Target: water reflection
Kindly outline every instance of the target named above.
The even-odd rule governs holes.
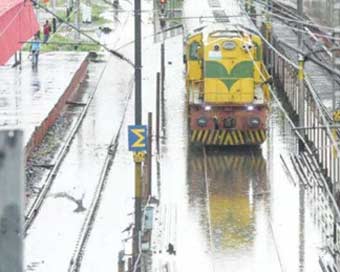
[[[261,150],[248,148],[225,151],[211,149],[207,150],[206,163],[201,149],[191,149],[189,158],[188,169],[189,204],[193,210],[200,210],[201,222],[202,229],[210,246],[211,255],[215,270],[223,271],[227,266],[233,271],[261,271],[257,269],[277,269],[277,260],[269,224],[270,208],[268,196],[267,171],[267,166]],[[207,182],[205,182],[205,168],[207,172]]]

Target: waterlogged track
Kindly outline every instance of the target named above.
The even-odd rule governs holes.
[[[96,96],[91,104],[89,111],[73,141],[68,153],[60,167],[58,172],[38,215],[31,226],[27,234],[26,240],[28,271],[77,271],[81,258],[84,246],[93,222],[100,201],[100,197],[105,185],[105,179],[114,159],[126,112],[131,96],[133,81],[129,80],[130,84],[123,83],[123,79],[119,79],[117,89],[113,91],[109,88],[104,91],[103,85],[112,84],[111,79],[103,78],[100,89],[100,96]],[[106,74],[119,65],[112,57]],[[115,116],[114,120],[106,116]],[[130,74],[129,69],[125,73]],[[113,108],[115,102],[117,106]],[[36,243],[37,239],[41,242]]]
[[[115,158],[123,125],[125,121],[127,111],[130,99],[131,99],[133,87],[133,82],[131,79],[130,84],[130,92],[126,100],[122,119],[121,120],[117,134],[113,137],[109,146],[100,175],[95,191],[95,193],[90,206],[80,233],[78,241],[75,248],[74,253],[70,262],[69,272],[74,272],[79,271],[81,264],[82,257],[83,255],[87,240],[90,234],[100,203],[101,197],[106,185],[107,177]]]
[[[68,147],[68,152],[54,176],[54,181],[47,191],[43,202],[36,217],[28,230],[26,238],[26,271],[78,271],[81,263],[87,241],[91,231],[106,183],[106,178],[115,158],[127,111],[133,88],[133,71],[129,65],[116,58],[110,57],[107,66],[99,83],[98,90],[92,100],[87,113],[72,142]],[[131,16],[122,13],[121,24],[117,25],[110,45],[115,47],[131,39],[130,35],[126,35],[124,30],[131,25]],[[132,50],[125,50],[124,54],[130,55]]]
[[[230,150],[225,150],[206,148],[192,149],[190,159],[188,163],[188,179],[195,185],[192,189],[190,202],[197,202],[197,197],[201,198],[202,220],[206,222],[203,226],[207,240],[208,254],[211,264],[211,271],[224,271],[226,266],[232,271],[281,271],[280,259],[272,229],[269,204],[270,200],[270,190],[268,181],[266,161],[263,157],[261,149],[247,147]],[[207,211],[204,212],[204,205]],[[198,191],[196,186],[200,187]]]
[[[62,163],[68,151],[70,146],[84,119],[87,113],[91,103],[97,91],[99,83],[105,71],[106,65],[105,65],[102,70],[95,88],[89,96],[86,102],[82,106],[82,110],[78,116],[72,128],[71,128],[58,152],[55,157],[56,158],[52,168],[44,179],[41,187],[39,193],[35,197],[33,201],[29,205],[25,218],[24,231],[26,235],[35,218],[38,214],[41,207],[57,174]]]

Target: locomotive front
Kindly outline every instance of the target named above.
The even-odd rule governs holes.
[[[266,140],[266,127],[268,108],[269,92],[267,82],[269,77],[262,60],[262,43],[260,37],[234,29],[230,30],[212,30],[205,35],[204,31],[192,35],[188,38],[186,46],[186,75],[187,99],[189,112],[190,138],[192,143],[199,143],[205,145],[221,145],[225,146],[236,145],[260,145]]]

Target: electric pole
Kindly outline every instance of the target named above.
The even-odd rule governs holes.
[[[133,239],[133,262],[137,272],[141,272],[140,267],[137,262],[141,258],[138,258],[140,254],[140,245],[142,214],[142,163],[144,160],[145,153],[141,152],[134,153],[135,171],[135,221]],[[141,100],[142,84],[141,80],[142,78],[142,60],[141,51],[142,47],[141,40],[141,0],[134,0],[135,32],[135,97],[135,125],[141,125],[142,121],[142,104]]]
[[[14,130],[0,130],[0,179],[1,183],[0,198],[0,271],[13,271],[20,272],[24,270],[23,265],[23,235],[24,213],[24,173],[23,150],[23,135],[22,131]]]
[[[52,0],[51,3],[52,11],[55,12],[56,12],[56,0]]]
[[[75,9],[76,7],[75,21],[75,25],[78,30],[80,29],[80,0],[76,0],[76,5]],[[76,31],[75,34],[75,39],[76,41],[80,41],[80,35],[79,31]]]
[[[297,0],[297,7],[298,15],[301,17],[303,17],[303,0]],[[298,37],[298,46],[301,50],[302,46],[302,30],[303,28],[301,23],[299,26]]]

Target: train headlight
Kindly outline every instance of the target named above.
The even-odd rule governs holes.
[[[197,120],[197,124],[198,126],[204,128],[202,127],[206,127],[208,123],[208,119],[207,118],[202,116],[203,117],[198,118]]]
[[[247,107],[247,111],[253,111],[254,110],[254,106],[252,105],[248,105]]]
[[[212,107],[208,105],[204,107],[205,112],[206,111],[210,111],[212,108]]]
[[[261,123],[260,118],[256,117],[250,117],[248,120],[248,126],[251,128],[259,128],[259,127]]]
[[[230,117],[229,117],[225,119],[224,120],[223,122],[224,128],[229,128],[227,129],[234,128],[236,125],[236,120],[234,118]]]

